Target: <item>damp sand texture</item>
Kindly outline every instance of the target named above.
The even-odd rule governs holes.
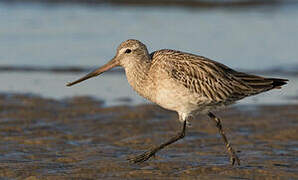
[[[185,139],[179,141],[156,154],[155,158],[141,164],[131,164],[126,159],[132,155],[140,154],[153,145],[157,145],[174,135],[180,128],[176,113],[164,110],[154,105],[104,107],[102,102],[88,97],[78,97],[59,100],[47,99],[36,96],[9,94],[0,94],[0,177],[11,179],[98,179],[106,178],[124,179],[196,179],[236,179],[240,178],[257,179],[298,179],[298,105],[234,106],[222,112],[215,113],[222,119],[223,126],[229,139],[237,151],[242,163],[240,167],[232,167],[223,143],[213,122],[206,116],[198,116],[192,123],[192,127],[187,130]]]

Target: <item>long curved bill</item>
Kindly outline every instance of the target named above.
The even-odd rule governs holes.
[[[75,84],[79,83],[90,78],[97,76],[106,71],[114,67],[119,65],[118,61],[114,58],[111,60],[106,64],[99,68],[95,70],[83,77],[73,82],[68,83],[67,86],[71,86]]]

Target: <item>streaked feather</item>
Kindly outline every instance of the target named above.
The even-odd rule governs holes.
[[[204,57],[196,55],[173,50],[166,49],[153,52],[150,55],[152,59],[152,68],[156,65],[163,67],[168,72],[170,77],[174,79],[179,83],[183,84],[186,88],[193,92],[202,95],[215,102],[235,101],[251,95],[257,94],[274,88],[278,88],[286,83],[287,80],[283,79],[265,78],[260,76],[245,74],[247,73],[238,72],[222,64]]]

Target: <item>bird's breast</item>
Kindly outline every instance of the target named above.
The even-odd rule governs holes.
[[[141,96],[149,100],[154,102],[155,94],[156,90],[155,92],[154,82],[153,82],[149,79],[148,79],[147,75],[139,73],[132,71],[127,71],[126,69],[126,77],[128,81],[128,82],[133,89],[135,91]]]
[[[138,94],[151,101],[157,104],[166,109],[179,112],[189,113],[195,111],[204,106],[204,104],[209,103],[210,100],[205,98],[199,94],[193,92],[182,84],[170,77],[167,72],[163,69],[160,68],[143,75],[142,73],[135,70],[133,71],[126,70],[126,76],[129,83],[132,87]]]
[[[160,80],[157,84],[154,102],[166,109],[168,109],[174,111],[188,113],[195,111],[200,107],[201,102],[206,102],[205,98],[197,94],[192,92],[181,84],[171,79],[162,79],[164,80]]]

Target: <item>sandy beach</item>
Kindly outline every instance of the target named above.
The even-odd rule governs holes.
[[[176,114],[162,109],[154,105],[123,106],[103,107],[103,102],[89,97],[77,97],[66,99],[47,99],[32,95],[12,94],[0,94],[0,101],[0,153],[0,176],[15,179],[134,179],[238,179],[298,179],[298,105],[237,105],[216,114],[222,119],[224,128],[231,142],[238,153],[242,164],[238,167],[231,166],[222,141],[213,122],[205,116],[198,116],[192,123],[192,127],[187,130],[186,138],[172,145],[158,153],[156,157],[142,164],[131,164],[125,159],[133,155],[141,153],[152,145],[156,145],[173,136],[180,127]]]

